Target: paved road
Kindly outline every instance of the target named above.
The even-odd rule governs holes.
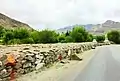
[[[95,55],[90,61],[86,67],[80,72],[74,80],[75,81],[120,81],[120,45],[114,45],[110,46],[106,46],[101,48],[97,51]]]

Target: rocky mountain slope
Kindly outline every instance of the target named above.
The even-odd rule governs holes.
[[[102,34],[112,30],[120,30],[120,22],[116,22],[111,20],[107,20],[106,22],[99,25],[100,26],[97,25],[93,27],[92,28],[89,32],[95,34]]]
[[[61,32],[71,31],[74,27],[75,26],[84,26],[86,30],[91,30],[92,27],[96,25],[91,24],[83,25],[76,24],[76,25],[69,26],[62,28],[61,28],[56,31]]]
[[[111,20],[107,20],[107,21],[101,24],[93,24],[79,25],[80,26],[84,26],[86,30],[93,34],[102,34],[111,30],[120,30],[120,22],[116,22]],[[60,32],[66,32],[68,30],[69,31],[73,30],[72,29],[75,25],[71,26],[70,26],[58,29],[57,31]]]
[[[0,26],[2,26],[7,29],[11,29],[20,28],[26,28],[31,30],[32,29],[29,25],[16,20],[9,17],[1,13],[0,14]]]

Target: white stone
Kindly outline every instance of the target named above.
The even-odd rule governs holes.
[[[40,60],[38,60],[34,63],[37,64],[38,64],[42,61]]]
[[[69,49],[68,54],[70,57],[71,53],[71,50]]]
[[[35,55],[33,54],[28,53],[28,54],[25,55],[31,56]]]
[[[36,70],[37,70],[43,67],[44,65],[44,63],[39,63],[38,65],[37,63]]]
[[[39,60],[40,56],[41,55],[36,55],[36,59],[37,57]]]
[[[0,66],[2,66],[2,62],[0,60]]]
[[[7,73],[7,70],[5,69],[3,69],[2,72]]]
[[[95,40],[94,38],[92,42],[96,44],[97,44],[96,38]]]

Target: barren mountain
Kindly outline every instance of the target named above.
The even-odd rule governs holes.
[[[58,29],[57,31],[61,33],[62,32],[71,31],[74,27],[75,26],[81,26],[85,27],[86,30],[91,30],[93,26],[94,27],[96,25],[91,24],[81,25],[77,24],[75,25],[69,26],[62,28]]]
[[[32,29],[29,25],[16,20],[9,17],[1,13],[0,14],[0,26],[2,26],[7,29],[11,29],[20,28],[24,28],[32,30]]]
[[[89,32],[93,34],[102,34],[107,32],[111,30],[120,30],[120,22],[116,22],[111,20],[107,20],[107,21],[101,24],[93,24],[79,25],[80,26],[86,27],[84,28]],[[71,29],[74,28],[75,25],[71,26],[70,26],[58,29],[58,32],[66,32],[68,30],[69,31],[73,30]]]
[[[97,25],[90,30],[89,32],[93,33],[94,34],[102,34],[112,30],[120,30],[120,22],[116,22],[111,20],[107,20],[106,22],[99,25],[100,26]]]

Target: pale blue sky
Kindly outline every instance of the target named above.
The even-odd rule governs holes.
[[[0,0],[0,12],[5,14],[13,18],[24,22],[28,24],[34,28],[36,29],[49,28],[55,29],[69,25],[76,24],[88,24],[93,23],[91,24],[101,23],[109,19],[117,21],[120,21],[120,0]]]

